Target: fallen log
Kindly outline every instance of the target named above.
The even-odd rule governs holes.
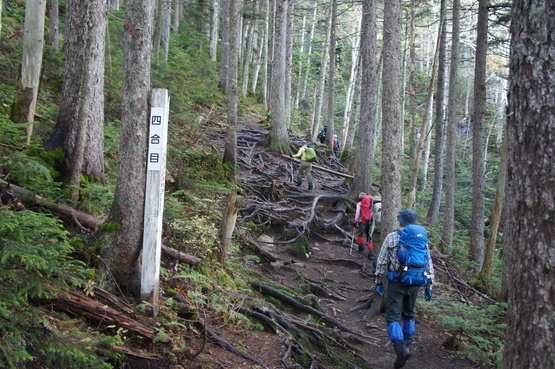
[[[5,192],[10,191],[23,198],[45,207],[62,218],[75,223],[85,232],[90,233],[99,229],[104,222],[104,220],[94,216],[74,209],[64,204],[58,202],[54,203],[26,189],[10,183],[0,181],[0,190]],[[202,259],[188,255],[166,246],[162,246],[162,251],[165,255],[183,262],[196,266],[202,261]]]
[[[62,218],[68,221],[73,222],[79,226],[83,230],[89,233],[91,233],[99,229],[104,221],[94,216],[74,209],[67,205],[57,202],[50,201],[26,189],[10,183],[0,181],[0,189],[5,190],[11,190],[19,196],[40,205],[45,207]]]
[[[52,299],[51,303],[59,309],[75,315],[80,316],[109,325],[115,325],[123,328],[150,339],[150,340],[161,339],[166,342],[172,341],[168,336],[160,336],[156,330],[141,323],[120,312],[86,296],[81,293],[71,291],[59,292],[57,299]]]
[[[194,266],[199,265],[202,260],[202,259],[189,255],[174,249],[167,246],[162,245],[161,248],[162,253],[167,256],[182,262],[184,262]]]

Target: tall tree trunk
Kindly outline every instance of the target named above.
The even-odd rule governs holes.
[[[265,48],[266,38],[267,36],[264,29],[260,35],[260,29],[258,39],[259,39],[258,50],[254,67],[253,76],[251,84],[251,92],[255,94],[257,88],[259,75],[263,62],[263,57]]]
[[[68,177],[70,186],[79,186],[82,173],[95,176],[103,183],[105,182],[104,169],[104,80],[105,45],[107,22],[107,4],[105,0],[90,0],[87,5],[88,9],[87,22],[89,28],[86,37],[85,58],[83,68],[83,82],[81,92],[80,104],[77,108],[78,112],[77,121],[70,124],[78,126],[72,130],[77,135],[73,138],[75,143],[72,152],[66,152],[66,159],[69,165]],[[79,192],[74,192],[73,199],[77,200]],[[82,4],[71,4],[83,8]]]
[[[532,368],[552,368],[555,357],[555,316],[553,311],[555,291],[555,265],[553,261],[553,253],[555,249],[555,144],[555,98],[553,91],[555,76],[555,58],[553,36],[555,25],[555,8],[552,1],[538,0],[514,0],[512,7],[511,43],[507,127],[508,143],[507,212],[508,216],[505,231],[504,258],[509,267],[507,327],[503,365],[503,369]]]
[[[179,31],[180,17],[180,8],[182,5],[182,0],[173,0],[173,9],[172,28],[172,32],[176,35]]]
[[[276,0],[275,22],[274,33],[274,49],[271,72],[271,88],[270,103],[273,107],[273,113],[271,118],[270,133],[270,143],[273,150],[277,152],[290,152],[289,145],[289,139],[286,122],[286,111],[285,94],[286,86],[285,88],[286,56],[286,46],[287,16],[289,0]]]
[[[44,35],[46,4],[46,0],[29,0],[26,2],[21,71],[14,100],[11,107],[10,116],[11,120],[16,123],[30,123],[34,121],[41,72],[44,41]],[[26,144],[30,145],[33,128],[33,124],[27,124],[27,137]]]
[[[163,54],[163,58],[164,62],[168,62],[169,50],[170,35],[171,23],[171,10],[172,0],[163,0],[162,20],[161,29],[161,42]]]
[[[263,95],[263,103],[266,107],[268,104],[268,95],[269,88],[268,90],[269,66],[269,43],[271,35],[270,30],[270,14],[271,4],[270,0],[266,0],[265,32],[264,53],[264,59],[263,63],[265,68],[263,68],[264,72],[263,82],[261,87]]]
[[[229,64],[227,80],[227,122],[228,124],[223,158],[223,162],[231,164],[234,176],[237,163],[237,112],[238,96],[237,87],[238,57],[239,51],[238,47],[239,35],[239,9],[241,0],[230,0],[229,12],[229,29],[225,31],[229,33]]]
[[[299,58],[298,72],[297,79],[297,85],[295,103],[294,105],[295,109],[299,109],[300,96],[301,88],[301,81],[303,73],[303,62],[305,57],[304,55],[304,51],[306,39],[305,37],[306,29],[305,31],[306,23],[306,15],[303,15],[302,20],[302,24],[300,34]]]
[[[287,127],[290,127],[292,122],[291,119],[291,103],[292,81],[292,72],[293,50],[293,18],[294,2],[289,2],[288,10],[286,16],[286,49],[285,84],[285,115],[286,123]]]
[[[123,86],[122,107],[121,140],[119,154],[118,179],[113,202],[108,221],[120,225],[120,229],[116,231],[113,242],[103,255],[108,264],[108,270],[120,287],[127,289],[139,297],[140,292],[140,255],[142,248],[142,236],[144,220],[144,211],[147,152],[143,148],[148,144],[150,76],[152,37],[153,9],[152,1],[136,0],[127,0],[124,36]],[[109,287],[109,278],[104,278],[105,283]]]
[[[413,208],[415,204],[418,180],[418,175],[420,171],[420,166],[423,152],[425,149],[425,141],[428,136],[429,127],[428,123],[429,123],[428,115],[431,107],[433,96],[433,90],[437,68],[440,43],[439,39],[441,36],[440,32],[441,28],[440,26],[438,33],[431,74],[427,94],[427,98],[423,118],[420,136],[414,151],[413,150],[414,156],[412,166],[410,171],[409,186],[409,193],[408,197],[407,208]]]
[[[486,109],[486,75],[488,24],[488,14],[489,0],[479,0],[476,47],[476,53],[474,83],[474,115],[472,118],[473,145],[472,172],[473,186],[471,230],[470,235],[470,254],[471,258],[477,265],[477,270],[481,270],[484,254],[484,193],[485,153],[484,128]]]
[[[357,73],[358,78],[355,82],[353,94],[353,103],[352,112],[350,120],[350,126],[347,135],[347,140],[344,149],[350,154],[353,150],[353,146],[355,139],[356,133],[360,124],[360,113],[362,100],[361,91],[362,69],[361,64],[362,54],[362,48],[359,54],[358,62],[360,73]],[[377,97],[379,95],[379,81],[380,83],[379,74],[374,78],[376,79],[375,86],[377,90],[375,93]],[[351,160],[350,167],[354,166],[354,160]],[[375,105],[377,111],[377,98],[376,97]],[[377,139],[374,133],[374,141]],[[373,149],[375,153],[375,144],[372,149]],[[354,169],[351,170],[353,173]],[[376,115],[373,116],[376,118]]]
[[[104,167],[104,75],[105,46],[107,23],[107,11],[105,1],[99,0],[89,1],[85,4],[77,0],[68,0],[66,4],[66,12],[67,16],[64,49],[66,56],[62,89],[62,98],[57,122],[49,140],[45,145],[46,150],[52,150],[61,146],[65,154],[66,161],[64,170],[71,185],[78,186],[80,182],[80,177],[82,173],[96,177],[103,184],[105,180]]]
[[[329,71],[328,82],[328,117],[326,141],[330,150],[330,157],[334,156],[333,150],[334,136],[335,131],[334,126],[335,117],[334,106],[335,80],[335,58],[336,38],[337,6],[337,0],[331,0],[330,36],[329,53],[329,66],[328,73]]]
[[[156,8],[156,19],[152,43],[152,50],[153,50],[152,54],[154,59],[158,59],[159,55],[161,43],[161,39],[163,24],[163,18],[164,2],[167,0],[151,0],[155,2]]]
[[[227,78],[229,75],[228,69],[229,67],[229,53],[230,43],[229,36],[228,32],[222,31],[221,40],[220,70],[219,75],[220,79],[219,84],[220,89],[227,92],[228,87],[228,83]],[[229,30],[230,14],[230,0],[224,0],[224,3],[222,19],[222,30]]]
[[[326,39],[325,43],[323,47],[323,53],[322,60],[319,73],[319,80],[318,89],[316,95],[313,112],[314,122],[312,125],[312,140],[315,140],[320,129],[320,125],[322,106],[323,102],[328,63],[330,35],[331,31],[331,26],[328,30]],[[330,21],[331,23],[331,16]]]
[[[417,151],[416,144],[416,97],[415,74],[416,49],[415,42],[416,35],[415,14],[415,0],[410,0],[410,17],[409,40],[409,98],[409,140],[408,144],[409,150],[409,157],[413,161],[409,164],[414,166],[415,156],[416,158],[415,152]],[[411,201],[410,191],[409,193],[408,208],[412,208],[413,204]],[[413,176],[412,170],[415,168],[411,168],[411,180]],[[411,181],[411,190],[412,188],[412,179]],[[404,119],[402,115],[401,119]]]
[[[398,227],[397,214],[401,208],[401,178],[402,156],[402,124],[400,115],[402,98],[401,94],[402,86],[401,63],[402,59],[401,42],[402,27],[401,0],[388,0],[384,4],[383,47],[383,96],[382,100],[383,110],[382,175],[382,201],[384,205],[382,209],[382,233],[386,234]]]
[[[346,149],[346,143],[348,138],[349,128],[351,120],[353,101],[354,89],[358,74],[360,65],[360,44],[361,36],[353,38],[352,43],[352,48],[351,71],[346,93],[346,98],[344,116],[342,139],[342,145],[343,149]],[[359,35],[361,34],[360,28],[361,26],[361,22],[359,22],[358,30],[357,30],[356,34]]]
[[[374,164],[374,143],[376,100],[377,81],[376,76],[377,65],[376,56],[377,30],[376,20],[377,16],[377,9],[376,0],[364,0],[363,4],[362,13],[360,42],[361,48],[361,85],[360,120],[358,125],[357,146],[354,159],[354,177],[351,192],[354,193],[362,191],[369,194],[373,193],[372,188],[372,171]]]
[[[315,28],[317,21],[317,13],[318,7],[317,0],[314,0],[313,7],[314,5],[313,13],[311,29],[307,54],[307,65],[310,66],[311,64],[312,52],[313,46],[312,46],[314,38]],[[305,93],[307,88],[308,78],[310,70],[308,66],[305,71],[304,76],[302,83],[301,93],[299,101],[303,101],[305,98]]]
[[[460,0],[453,0],[452,31],[451,56],[449,80],[446,133],[446,148],[445,171],[446,175],[445,184],[445,207],[442,240],[449,251],[452,247],[454,223],[455,187],[455,133],[457,121],[456,117],[457,107],[457,77],[459,54],[460,10]]]
[[[349,130],[347,134],[347,141],[345,144],[345,151],[350,153],[354,150],[353,144],[355,140],[355,132],[358,132],[360,123],[360,106],[362,102],[361,90],[360,82],[362,79],[361,75],[362,71],[358,75],[357,82],[356,80],[353,95],[353,104],[352,113],[349,125],[350,125]],[[377,91],[375,92],[376,96],[374,100],[374,105],[377,111],[377,106],[378,100],[380,80],[379,76],[376,76],[376,82],[375,82]],[[360,54],[358,62],[360,67],[362,57]],[[376,153],[376,146],[373,144],[372,148]],[[374,129],[374,141],[376,141],[376,133]],[[352,160],[350,165],[354,165],[354,160]],[[376,117],[375,113],[373,117]],[[373,122],[376,122],[375,118]]]
[[[435,98],[436,103],[435,110],[435,124],[434,171],[433,188],[432,197],[427,216],[429,225],[433,225],[437,222],[443,189],[444,156],[445,130],[444,110],[445,90],[445,83],[446,47],[447,39],[446,35],[447,23],[445,20],[446,10],[446,0],[441,0],[440,9],[440,22],[441,36],[439,44],[437,87]]]
[[[427,188],[428,173],[430,156],[431,150],[431,141],[433,129],[433,100],[434,96],[433,89],[433,85],[432,87],[430,99],[429,99],[426,111],[427,113],[427,117],[426,132],[421,133],[425,135],[425,149],[423,154],[422,173],[422,180],[420,188],[422,190]]]
[[[486,246],[483,266],[480,275],[480,280],[485,292],[492,295],[490,280],[492,273],[495,250],[500,222],[501,220],[502,209],[505,198],[505,194],[507,171],[507,137],[505,136],[501,151],[501,160],[497,182],[495,199],[490,221],[490,234]],[[505,269],[505,265],[503,265],[503,269]]]
[[[50,15],[49,46],[57,49],[59,46],[59,4],[58,0],[51,0]],[[1,0],[0,2],[0,20],[1,18]]]
[[[247,47],[245,59],[243,66],[242,73],[242,82],[241,95],[244,99],[247,95],[249,77],[249,73],[252,59],[254,45],[256,41],[256,31],[255,24],[253,24],[250,30],[247,42]]]
[[[210,31],[210,54],[212,62],[217,60],[217,44],[219,32],[219,26],[220,0],[213,0],[212,5],[213,3],[212,10],[212,19]]]

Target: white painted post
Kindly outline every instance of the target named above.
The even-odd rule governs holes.
[[[153,307],[153,316],[158,312],[157,302],[159,295],[159,283],[162,229],[166,167],[166,152],[168,128],[169,104],[169,95],[167,89],[152,89],[152,102],[149,129],[149,141],[147,163],[147,171],[144,224],[143,246],[141,280],[141,300],[151,303]]]

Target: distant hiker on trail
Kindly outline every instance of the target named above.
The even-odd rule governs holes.
[[[308,190],[313,190],[313,182],[311,173],[312,169],[312,164],[316,159],[316,154],[315,150],[311,147],[308,146],[311,144],[304,143],[299,150],[297,154],[293,155],[290,155],[290,157],[300,158],[301,162],[298,171],[296,185],[301,187],[302,183],[303,173],[306,175],[308,182]]]
[[[269,105],[268,110],[266,114],[266,122],[268,125],[268,126],[270,125],[270,121],[272,116],[273,107]]]
[[[337,140],[337,135],[334,135],[333,138],[333,152],[336,158],[338,158],[340,148],[340,143],[338,139]]]
[[[321,130],[317,136],[317,137],[320,141],[321,145],[322,144],[325,142],[327,133],[327,128],[325,125]]]
[[[427,235],[425,228],[417,224],[416,220],[418,215],[414,210],[408,209],[400,212],[397,217],[400,224],[403,228],[395,230],[387,235],[383,242],[377,263],[376,280],[376,292],[382,297],[384,292],[383,281],[384,274],[388,280],[386,317],[388,335],[394,346],[397,356],[393,366],[397,369],[403,367],[411,355],[412,338],[415,332],[415,305],[418,292],[421,286],[425,286],[425,301],[431,300],[432,295],[432,285],[434,281],[434,271],[428,248]]]
[[[373,201],[374,197],[362,192],[359,195],[359,201],[356,206],[356,210],[354,222],[358,228],[357,239],[358,251],[361,252],[364,250],[364,244],[366,238],[368,253],[368,259],[373,260],[373,271],[375,274],[376,263],[374,251],[374,248],[371,229],[373,230],[372,224],[374,220],[373,209]]]
[[[270,122],[272,114],[273,108],[272,106],[269,106],[265,117],[261,120],[257,122],[263,126],[263,128],[268,129],[270,126]]]

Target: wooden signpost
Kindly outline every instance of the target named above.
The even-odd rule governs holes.
[[[159,283],[161,248],[162,224],[164,201],[166,166],[166,152],[168,129],[169,103],[169,95],[167,89],[152,89],[152,102],[149,126],[149,140],[147,162],[147,174],[145,198],[144,228],[141,279],[141,299],[152,304],[154,316],[158,311],[157,302],[159,295]]]

